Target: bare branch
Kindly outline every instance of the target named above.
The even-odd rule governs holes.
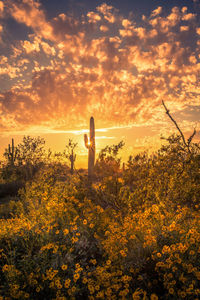
[[[188,146],[189,146],[192,140],[196,133],[196,129],[195,127],[193,133],[188,139]]]
[[[189,143],[187,144],[185,140],[185,138],[182,132],[177,123],[170,114],[169,111],[166,106],[163,100],[162,99],[162,103],[165,109],[166,113],[175,125],[181,136],[184,144],[187,148],[190,153]],[[190,137],[194,138],[193,137],[196,132],[196,129],[194,134],[193,132],[193,135]]]

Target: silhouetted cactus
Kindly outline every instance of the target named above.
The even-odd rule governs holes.
[[[76,154],[73,153],[73,148],[72,151],[71,155],[69,155],[69,159],[71,163],[71,174],[73,174],[74,170],[74,163],[76,159]]]
[[[95,156],[95,130],[94,119],[92,116],[90,119],[90,135],[89,140],[88,142],[88,138],[87,134],[84,135],[84,139],[85,145],[88,150],[88,177],[91,178],[92,178],[94,170]]]
[[[14,147],[14,140],[12,137],[12,145],[11,147],[9,143],[8,148],[7,157],[9,162],[13,167],[16,159],[17,153],[17,149],[18,148]]]
[[[66,146],[67,150],[67,154],[65,154],[66,156],[69,160],[71,165],[71,168],[70,171],[72,175],[74,172],[74,163],[76,159],[76,154],[74,154],[74,151],[77,146],[77,143],[75,143],[70,139],[69,138],[68,144]]]

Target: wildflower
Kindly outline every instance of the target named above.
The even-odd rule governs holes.
[[[72,237],[72,243],[76,243],[78,240],[78,238],[76,237]]]
[[[94,294],[95,290],[93,286],[94,285],[88,284],[88,288],[90,292],[90,294]]]
[[[8,271],[9,267],[7,264],[5,264],[2,269],[3,272]]]
[[[65,281],[64,286],[65,288],[69,288],[71,281],[72,280],[68,279],[66,280]]]
[[[190,238],[190,242],[191,244],[195,244],[195,239],[194,238]]]
[[[95,227],[94,226],[94,224],[92,223],[88,226],[91,228]]]
[[[181,298],[185,298],[186,297],[186,293],[183,291],[181,291],[180,294]]]
[[[85,218],[83,221],[84,226],[85,225],[87,224],[87,220]]]
[[[131,277],[127,275],[125,275],[122,277],[122,281],[125,282],[132,280],[131,279]]]
[[[121,250],[120,252],[121,256],[126,257],[126,254],[124,250]]]
[[[86,284],[88,280],[87,279],[86,277],[83,277],[82,281],[85,285]]]
[[[110,265],[111,263],[110,259],[109,261],[108,259],[106,262],[107,265]]]
[[[97,262],[96,259],[91,259],[90,261],[94,266]]]
[[[63,233],[64,231],[64,235],[66,235],[70,232],[69,231],[68,229],[64,229]]]
[[[75,282],[76,281],[79,279],[80,275],[81,274],[78,273],[74,274],[74,278],[73,276]]]
[[[158,296],[155,294],[151,294],[150,299],[151,300],[158,300]]]
[[[96,285],[95,288],[96,291],[99,291],[100,290],[100,286],[98,285]]]
[[[76,287],[74,285],[71,290],[72,290],[72,294],[73,293],[76,291]]]
[[[100,298],[103,299],[104,297],[104,293],[105,292],[101,291],[97,293],[96,298]]]
[[[163,255],[164,254],[169,252],[170,250],[169,246],[165,245],[162,250]]]
[[[174,289],[172,288],[170,288],[169,291],[170,294],[174,294]]]
[[[40,287],[37,287],[36,290],[37,293],[41,292],[40,291]]]
[[[62,267],[61,267],[63,271],[67,270],[67,265],[62,265]]]
[[[27,293],[25,293],[24,296],[25,298],[29,298],[29,294]]]

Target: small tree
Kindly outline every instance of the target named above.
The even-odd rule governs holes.
[[[14,180],[31,180],[36,172],[45,161],[45,153],[44,146],[45,142],[43,138],[38,137],[36,138],[28,136],[24,136],[22,142],[15,148],[13,142],[13,146],[15,153],[13,161],[12,154],[13,150],[11,151],[10,145],[5,151],[4,155],[7,159],[7,163],[5,167],[2,172],[2,175],[5,180],[13,181]]]
[[[67,144],[66,146],[66,150],[64,151],[64,155],[67,157],[70,162],[70,167],[71,165],[70,170],[71,174],[75,173],[74,172],[74,165],[76,158],[76,154],[74,152],[78,144],[79,143],[75,143],[71,140],[73,139],[69,139]]]
[[[122,141],[121,140],[118,144],[110,146],[107,146],[101,150],[98,156],[96,163],[95,169],[97,176],[101,176],[100,177],[116,175],[119,171],[120,170],[120,166],[121,158],[119,158],[117,157],[120,149],[121,150],[124,146],[126,144]]]

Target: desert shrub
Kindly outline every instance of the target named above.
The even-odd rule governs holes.
[[[100,176],[91,184],[84,173],[70,175],[67,169],[63,170],[61,165],[54,165],[44,168],[33,180],[28,182],[20,194],[20,214],[16,203],[11,203],[9,208],[12,213],[9,218],[0,220],[0,284],[1,288],[0,296],[12,299],[132,299],[200,299],[200,244],[199,187],[199,158],[198,145],[194,145],[193,150],[189,153],[185,151],[180,139],[172,136],[166,145],[151,157],[144,153],[138,156],[129,158],[125,172],[116,172],[109,163],[109,170],[104,177]],[[103,158],[103,165],[107,161]],[[67,180],[62,180],[63,175]]]
[[[186,205],[193,208],[198,207],[200,196],[200,186],[199,184],[200,168],[199,144],[192,144],[191,150],[190,154],[184,145],[180,137],[172,135],[167,140],[167,144],[161,148],[158,152],[151,156],[149,156],[145,153],[134,157],[130,157],[125,171],[123,174],[125,185],[129,186],[132,195],[131,198],[133,199],[132,203],[133,207],[139,207],[145,203],[150,205],[162,202],[169,202],[169,205],[177,206],[178,205]]]

